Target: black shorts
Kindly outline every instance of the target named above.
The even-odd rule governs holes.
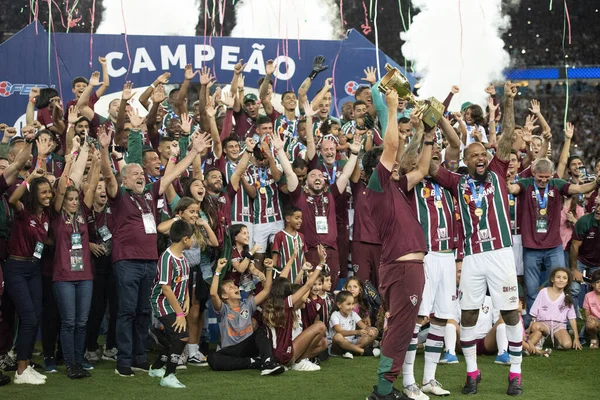
[[[176,320],[176,313],[172,313],[158,318],[164,327],[164,331],[167,335],[169,342],[172,343],[176,341],[181,339],[188,338],[189,334],[188,335],[187,327],[181,332],[175,332],[173,325]]]

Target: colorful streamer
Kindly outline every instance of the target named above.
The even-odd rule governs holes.
[[[131,67],[132,63],[129,45],[128,43],[127,30],[126,23],[123,0],[121,0],[121,6],[122,16],[124,28],[124,38],[128,59],[129,63],[125,80],[127,80]]]
[[[91,69],[93,65],[93,36],[94,30],[95,16],[95,12],[96,0],[93,0],[91,13],[91,17],[90,38],[90,59],[89,64]]]
[[[563,30],[562,45],[563,55],[566,55],[565,42],[567,27],[568,25],[569,33],[569,46],[571,43],[570,22],[570,18],[569,14],[566,0],[564,0]],[[569,86],[568,67],[568,63],[565,61],[566,95],[565,105],[564,120],[563,122],[565,130],[568,118],[569,96]]]
[[[376,62],[377,68],[376,68],[378,76],[378,80],[381,80],[381,73],[379,51],[378,29],[377,19],[378,17],[378,0],[375,0],[375,11],[374,20],[375,36],[376,58]]]

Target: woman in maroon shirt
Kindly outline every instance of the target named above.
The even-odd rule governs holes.
[[[15,376],[15,383],[39,384],[45,383],[45,376],[38,373],[30,366],[30,362],[41,318],[42,308],[42,294],[41,259],[44,245],[48,244],[49,208],[52,196],[52,191],[48,180],[43,177],[44,170],[36,170],[29,175],[24,183],[19,186],[10,197],[9,202],[15,211],[14,223],[8,245],[8,252],[9,256],[4,266],[4,277],[8,294],[14,303],[19,317],[19,326],[16,344],[17,358],[17,372]]]
[[[91,304],[93,289],[93,276],[86,211],[92,207],[93,196],[85,196],[86,207],[81,207],[80,200],[79,187],[88,157],[89,145],[85,143],[71,172],[72,157],[67,156],[65,170],[59,181],[54,202],[54,213],[51,224],[55,247],[53,277],[53,288],[61,318],[60,336],[64,359],[67,369],[67,376],[72,379],[84,378],[90,376],[89,372],[83,369],[87,319]]]

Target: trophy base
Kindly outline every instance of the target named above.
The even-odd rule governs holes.
[[[429,98],[418,102],[419,106],[419,110],[422,114],[422,120],[424,124],[431,128],[435,127],[440,119],[443,117],[445,106],[434,97]]]

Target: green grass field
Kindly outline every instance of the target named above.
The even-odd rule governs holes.
[[[91,378],[73,381],[66,378],[64,366],[59,366],[59,373],[49,374],[46,385],[36,386],[11,384],[0,388],[0,400],[25,399],[128,399],[180,399],[184,398],[254,400],[261,399],[311,400],[316,399],[365,399],[375,382],[378,358],[357,358],[350,360],[335,357],[323,363],[321,372],[299,372],[289,371],[277,377],[261,377],[258,370],[213,373],[209,367],[189,367],[186,371],[178,371],[178,377],[188,388],[182,390],[166,389],[159,386],[159,380],[139,373],[133,378],[123,378],[114,374],[114,363],[104,361],[96,365]],[[600,360],[600,350],[591,350],[587,347],[582,351],[554,351],[550,358],[536,357],[525,357],[523,365],[524,382],[524,399],[575,399],[579,400],[598,399],[598,364]],[[493,364],[494,357],[479,357],[479,367],[484,375],[476,399],[506,399],[508,367]],[[465,362],[460,355],[460,365],[439,365],[437,379],[451,392],[453,397],[461,397],[460,391],[464,382],[465,372]],[[422,376],[423,360],[422,351],[419,352],[415,369],[418,382]],[[7,373],[12,377],[15,373]]]

